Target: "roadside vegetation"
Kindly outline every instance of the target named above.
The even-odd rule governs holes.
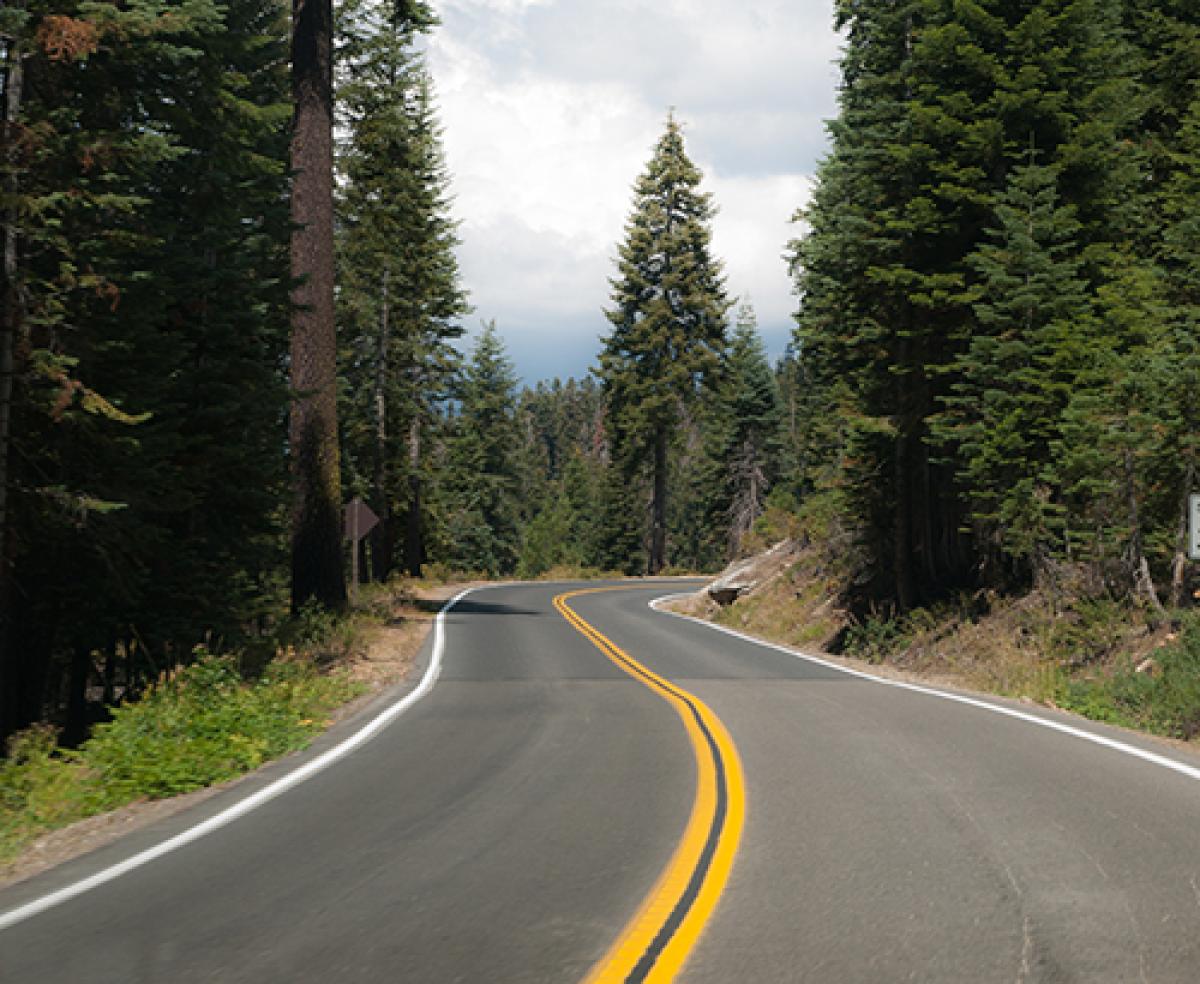
[[[237,778],[267,762],[303,748],[329,726],[346,704],[394,675],[373,676],[371,654],[383,629],[427,624],[439,602],[421,602],[413,590],[431,581],[365,587],[353,608],[339,616],[310,605],[282,623],[269,639],[235,652],[215,652],[199,646],[189,662],[163,672],[140,693],[112,707],[77,748],[59,747],[59,728],[43,722],[10,737],[7,758],[0,759],[0,872],[41,834],[138,801],[167,798]],[[409,637],[406,656],[414,654],[424,632]]]
[[[1015,698],[1073,712],[1099,721],[1186,741],[1200,740],[1200,612],[1193,608],[1166,609],[1163,614],[1105,590],[1083,566],[1059,565],[1056,591],[1040,588],[1012,594],[981,590],[902,612],[856,597],[855,570],[860,559],[851,537],[832,521],[834,514],[814,503],[797,514],[770,510],[755,532],[759,546],[785,539],[791,546],[784,566],[728,606],[691,607],[691,612],[740,630],[801,649],[860,660],[873,666],[936,682]]]

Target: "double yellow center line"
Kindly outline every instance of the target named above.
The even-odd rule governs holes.
[[[595,588],[567,592],[554,598],[555,608],[617,666],[671,704],[681,718],[693,746],[697,773],[696,795],[688,824],[674,855],[637,912],[605,956],[593,967],[584,984],[608,984],[612,982],[665,982],[673,980],[686,961],[716,907],[732,868],[745,817],[745,788],[740,762],[734,744],[720,720],[702,701],[643,666],[577,614],[566,602],[576,596],[621,588]]]

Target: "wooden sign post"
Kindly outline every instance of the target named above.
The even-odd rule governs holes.
[[[359,541],[371,532],[380,520],[361,498],[356,496],[345,508],[345,536],[350,540],[352,564],[351,581],[351,598],[355,596],[359,580]]]

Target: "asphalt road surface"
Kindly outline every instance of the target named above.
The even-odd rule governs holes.
[[[45,898],[204,821],[343,741],[384,706],[382,701],[296,756],[184,813],[0,893],[0,982],[17,982],[572,982],[612,972],[611,953],[643,907],[683,855],[689,831],[700,828],[705,864],[729,852],[729,874],[691,892],[684,919],[662,913],[659,939],[704,923],[678,979],[699,982],[1200,982],[1200,761],[1188,752],[1053,713],[988,699],[1009,714],[931,693],[885,685],[648,609],[648,600],[673,588],[633,583],[568,599],[584,626],[572,626],[552,602],[571,585],[484,588],[461,601],[446,616],[443,666],[434,688],[373,737],[327,768],[219,829],[9,926],[3,915]],[[1012,715],[1022,714],[1119,742],[1115,748]],[[705,798],[704,749],[725,785]],[[737,804],[745,804],[740,840],[730,828]],[[722,725],[735,751],[710,736]],[[656,980],[644,959],[635,979]]]

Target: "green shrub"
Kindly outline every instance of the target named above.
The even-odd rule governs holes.
[[[1074,666],[1080,666],[1101,661],[1108,657],[1121,642],[1129,627],[1129,612],[1119,603],[1110,599],[1082,599],[1075,603],[1073,613],[1055,622],[1047,641],[1047,651],[1050,658]]]
[[[909,645],[909,635],[903,622],[899,619],[883,617],[870,617],[866,619],[852,624],[847,628],[844,645],[844,652],[848,655],[862,659],[874,664],[880,664]]]
[[[105,785],[123,798],[170,796],[233,778],[285,753],[302,747],[325,726],[325,715],[354,694],[355,689],[343,676],[320,676],[308,662],[273,660],[259,680],[249,684],[240,677],[234,658],[203,653],[195,663],[164,677],[137,702],[117,708],[112,721],[97,727],[81,750],[82,760],[102,775]]]
[[[272,660],[257,681],[245,681],[237,669],[237,657],[198,652],[196,662],[160,678],[139,700],[114,708],[112,721],[97,726],[92,736],[76,751],[57,750],[55,729],[43,724],[20,733],[10,740],[8,758],[0,761],[0,863],[10,860],[38,834],[141,798],[163,798],[234,778],[270,760],[303,747],[328,724],[328,713],[363,690],[343,674],[320,674],[311,661],[286,658]]]
[[[72,753],[57,751],[55,728],[39,724],[13,736],[8,743],[8,757],[0,761],[0,864],[10,859],[31,839],[44,831],[65,825],[104,808],[103,789]]]

